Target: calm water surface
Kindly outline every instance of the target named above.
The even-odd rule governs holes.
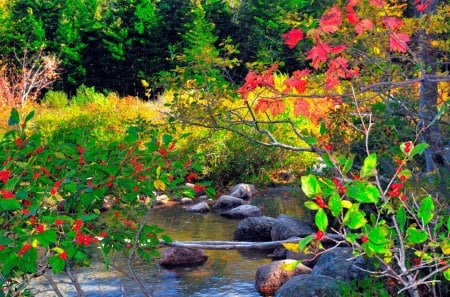
[[[135,269],[139,277],[148,290],[152,291],[154,297],[177,297],[242,296],[247,297],[260,296],[254,289],[255,274],[258,267],[271,261],[266,253],[227,251],[206,251],[209,257],[208,261],[204,265],[192,268],[162,269],[156,264],[140,262],[135,264]],[[204,215],[187,213],[180,207],[156,209],[152,212],[149,224],[156,224],[165,230],[166,234],[179,241],[204,240],[232,240],[234,232],[239,221],[225,219],[214,213]],[[139,286],[128,275],[126,259],[118,255],[113,258],[111,267],[107,270],[103,264],[95,261],[91,267],[78,269],[78,278],[87,296],[143,296]],[[252,204],[261,205],[265,215],[276,217],[280,212],[298,216],[301,215],[298,199],[292,198],[297,192],[292,193],[286,189],[278,189],[274,191],[266,191],[253,199]],[[31,284],[35,296],[56,296],[43,277]],[[77,296],[68,279],[62,276],[53,277],[65,296]]]

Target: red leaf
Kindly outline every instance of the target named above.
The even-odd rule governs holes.
[[[286,107],[284,101],[281,99],[277,99],[275,100],[271,100],[269,103],[269,108],[273,116],[275,116],[285,111],[286,109]]]
[[[349,0],[347,6],[353,7],[357,5],[359,2],[359,0]]]
[[[355,29],[358,35],[360,35],[364,33],[364,31],[371,31],[373,28],[373,24],[370,20],[366,19],[362,19],[356,26]]]
[[[404,23],[402,19],[395,17],[383,17],[382,22],[389,28],[395,31],[396,30],[400,28]]]
[[[254,108],[255,112],[266,112],[269,107],[269,101],[268,99],[260,98],[257,102]]]
[[[325,84],[325,88],[326,90],[330,90],[334,88],[339,85],[340,81],[338,77],[333,75],[327,75],[326,81]]]
[[[282,36],[285,40],[285,44],[291,49],[295,47],[299,41],[303,39],[303,33],[301,29],[293,29],[287,33],[283,34]]]
[[[339,26],[342,24],[342,12],[338,7],[334,6],[334,7],[330,9],[321,17],[319,25],[320,30],[325,33],[333,33],[337,31]]]
[[[310,114],[310,103],[305,100],[301,98],[299,99],[297,99],[294,103],[294,116],[296,117],[300,115],[309,116]]]
[[[354,10],[352,6],[348,6],[346,7],[347,13],[346,18],[349,23],[355,25],[357,25],[359,21],[359,17],[355,11]]]
[[[428,0],[423,3],[422,2],[421,0],[415,0],[414,4],[416,8],[419,12],[424,12],[428,7],[431,3],[431,0]]]
[[[386,4],[385,0],[370,0],[369,3],[370,5],[374,7],[383,8]]]
[[[331,53],[337,54],[341,52],[346,49],[346,46],[344,45],[338,45],[336,46],[331,48]]]
[[[305,92],[307,83],[307,81],[303,79],[302,78],[311,72],[309,70],[305,70],[299,71],[301,70],[297,70],[293,72],[293,76],[287,79],[282,83],[287,86],[283,91],[284,94],[291,92],[292,88],[293,88],[298,91],[297,92],[301,94]]]
[[[392,33],[394,34],[390,34],[390,50],[399,52],[404,53],[408,50],[407,49],[406,43],[410,40],[409,36],[403,33]]]
[[[329,66],[329,70],[328,68],[327,74],[336,76],[337,77],[345,78],[349,78],[353,76],[349,71],[347,67],[348,62],[345,58],[341,57],[337,57],[336,59],[330,61]]]
[[[242,98],[246,100],[248,96],[248,94],[258,86],[259,80],[259,75],[255,72],[253,71],[251,71],[246,75],[245,82],[237,91],[238,94],[241,94]]]

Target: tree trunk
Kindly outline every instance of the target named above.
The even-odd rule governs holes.
[[[447,182],[440,175],[442,168],[448,173],[450,169],[450,153],[446,148],[446,144],[443,143],[441,134],[436,117],[438,113],[437,105],[438,97],[438,83],[428,78],[436,74],[438,67],[438,59],[436,50],[429,44],[433,38],[433,33],[427,34],[424,30],[420,30],[415,37],[418,47],[418,58],[424,69],[421,74],[423,80],[420,86],[419,111],[420,123],[420,129],[425,128],[421,136],[422,140],[430,145],[424,154],[426,163],[426,173],[438,176],[438,180],[441,187]],[[432,14],[436,13],[437,4],[441,1],[434,0],[423,14]]]

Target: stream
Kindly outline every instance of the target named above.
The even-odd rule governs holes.
[[[236,296],[260,296],[254,288],[255,274],[258,267],[271,261],[270,257],[265,253],[250,251],[220,250],[207,250],[208,261],[201,266],[190,268],[162,269],[157,263],[139,262],[134,265],[138,276],[147,289],[152,292],[154,297],[198,297],[221,296],[231,297]],[[186,212],[180,205],[175,207],[154,209],[151,214],[149,224],[155,224],[164,229],[166,234],[178,241],[215,240],[233,240],[233,235],[239,221],[226,219],[213,212],[204,215]],[[123,256],[116,254],[111,260],[111,265],[108,270],[101,261],[94,261],[90,267],[78,268],[77,273],[80,283],[87,296],[128,296],[135,297],[144,295],[138,285],[128,274],[127,261]],[[281,213],[296,216],[302,216],[299,199],[293,197],[300,195],[298,191],[282,187],[267,190],[252,199],[251,204],[262,206],[264,215],[276,217]],[[56,296],[45,278],[39,277],[30,284],[34,296]],[[75,290],[66,275],[62,274],[53,277],[64,296],[76,296]]]

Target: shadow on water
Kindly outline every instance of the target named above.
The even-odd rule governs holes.
[[[177,297],[242,296],[247,297],[260,296],[254,288],[255,274],[258,267],[271,261],[267,253],[239,252],[232,250],[205,251],[209,257],[208,261],[202,266],[190,268],[162,269],[155,263],[137,262],[134,267],[139,277],[148,290],[152,291],[154,297]],[[152,212],[149,223],[157,225],[165,230],[165,234],[178,241],[215,240],[232,240],[238,221],[223,218],[215,213],[210,213],[205,215],[188,213],[181,207],[156,209]],[[138,285],[128,275],[126,258],[119,255],[114,255],[110,269],[106,270],[104,264],[95,261],[90,268],[81,268],[78,273],[81,284],[87,296],[143,296]],[[303,202],[298,199],[301,192],[291,188],[284,187],[263,191],[252,200],[251,204],[261,206],[265,215],[275,217],[282,213],[298,217],[304,215],[300,206]],[[37,296],[55,296],[44,279],[42,278],[32,285]],[[56,282],[63,292],[64,296],[76,296],[76,293],[64,275],[55,277]]]

